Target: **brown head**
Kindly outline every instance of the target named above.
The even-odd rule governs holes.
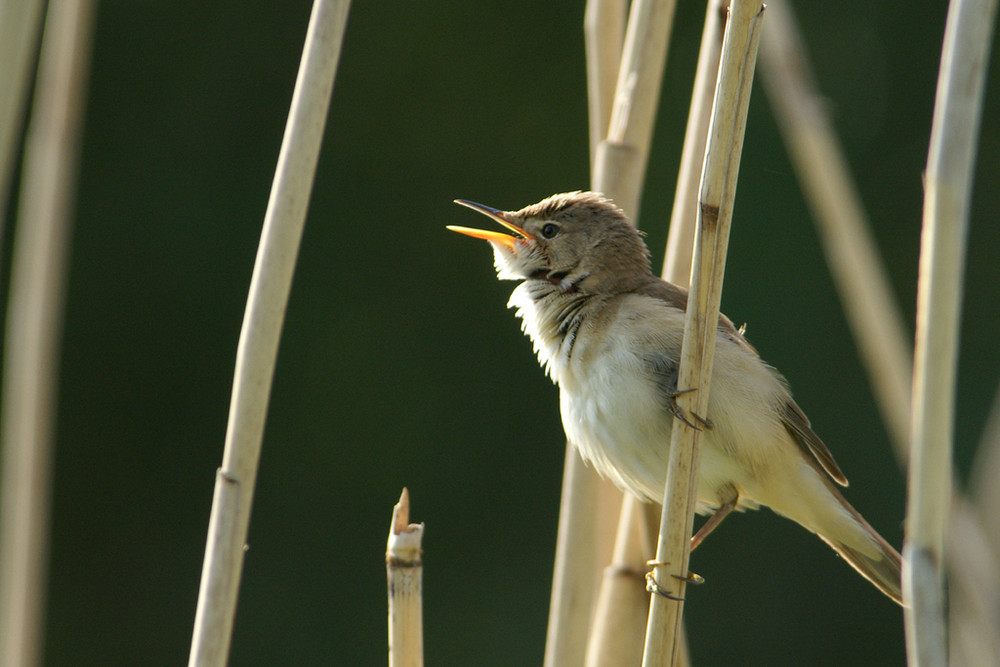
[[[540,279],[556,285],[564,292],[606,294],[630,291],[650,278],[649,253],[638,232],[619,208],[611,201],[598,194],[590,192],[573,192],[554,195],[517,211],[506,212],[465,200],[455,202],[491,217],[516,235],[449,225],[450,230],[489,241],[494,249],[498,278],[515,280]]]

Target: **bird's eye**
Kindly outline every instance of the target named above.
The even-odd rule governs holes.
[[[559,226],[553,223],[547,223],[542,227],[541,232],[542,236],[547,239],[551,239],[557,235],[559,231]]]

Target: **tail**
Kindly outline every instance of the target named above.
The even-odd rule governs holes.
[[[886,595],[899,604],[903,605],[901,586],[901,555],[846,501],[836,488],[830,488],[834,496],[838,499],[842,506],[854,519],[877,549],[875,554],[866,553],[855,547],[827,536],[821,532],[816,533],[850,564],[858,572]]]
[[[891,599],[902,605],[900,554],[847,502],[827,474],[811,461],[802,458],[803,468],[783,478],[784,484],[778,483],[771,486],[769,497],[758,499],[773,510],[790,518],[816,534],[834,549],[858,572]]]

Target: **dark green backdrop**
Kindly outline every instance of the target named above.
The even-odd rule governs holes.
[[[427,664],[435,665],[540,665],[544,641],[563,451],[556,390],[543,375],[505,302],[512,285],[495,282],[488,246],[446,232],[443,225],[481,223],[450,202],[458,196],[509,209],[589,184],[581,3],[375,1],[353,6],[283,339],[263,452],[232,652],[232,665],[386,664],[384,550],[391,508],[404,484],[411,489],[414,519],[426,522],[425,612]],[[236,344],[259,233],[309,13],[306,2],[107,2],[98,16],[68,298],[60,395],[46,665],[179,665],[187,658],[215,471],[221,459]],[[851,481],[848,497],[892,543],[901,544],[905,491],[763,91],[758,88],[751,102],[723,308],[789,381]],[[903,665],[902,614],[814,537],[768,511],[733,518],[695,555],[693,566],[709,583],[691,593],[686,610],[695,665]],[[946,2],[888,0],[877,3],[808,3],[799,8],[816,66],[908,323],[913,319],[924,169]],[[967,468],[996,386],[1000,357],[996,344],[1000,114],[1000,62],[993,56],[972,222],[958,406],[957,458]],[[641,214],[656,264],[661,262],[704,4],[684,2],[678,12]]]

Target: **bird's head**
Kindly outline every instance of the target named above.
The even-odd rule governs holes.
[[[614,203],[600,195],[590,192],[574,192],[554,195],[517,211],[507,212],[465,200],[455,200],[458,204],[471,208],[495,220],[514,234],[448,225],[450,230],[489,241],[493,247],[498,277],[502,279],[549,281],[564,292],[611,293],[630,290],[650,275],[648,251],[638,232],[619,208]]]

